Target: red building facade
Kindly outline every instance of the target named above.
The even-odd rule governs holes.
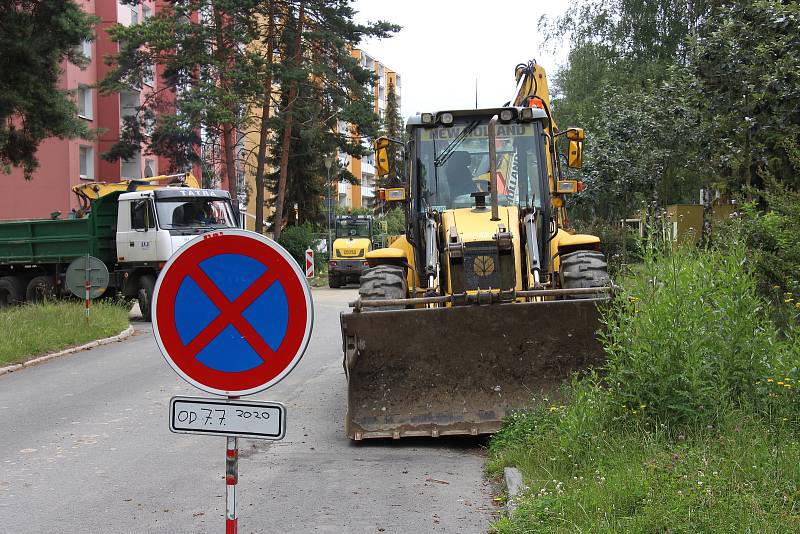
[[[167,173],[171,167],[168,159],[146,154],[145,150],[139,151],[131,160],[111,162],[99,158],[118,140],[123,119],[126,115],[133,114],[148,93],[158,89],[162,79],[154,69],[152,77],[142,80],[140,86],[121,93],[104,96],[98,94],[96,84],[106,76],[110,68],[104,61],[105,57],[117,54],[118,46],[108,37],[107,29],[116,24],[137,24],[153,14],[160,8],[161,0],[145,0],[136,6],[124,5],[117,0],[77,0],[84,10],[99,17],[95,41],[82,43],[82,52],[91,59],[89,65],[83,69],[66,62],[62,65],[61,88],[74,91],[79,114],[91,129],[104,132],[95,140],[75,139],[69,140],[53,138],[43,141],[37,153],[39,165],[31,180],[25,180],[21,169],[13,168],[10,175],[0,174],[0,219],[46,218],[58,210],[64,218],[71,209],[77,207],[77,201],[71,190],[73,186],[89,181],[111,182]],[[162,94],[172,95],[168,90]]]

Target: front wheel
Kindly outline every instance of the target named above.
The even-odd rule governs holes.
[[[360,283],[359,294],[362,300],[388,300],[405,299],[407,292],[407,283],[403,268],[398,266],[390,265],[380,265],[364,271],[360,278]],[[401,310],[406,307],[402,305],[376,308],[365,308],[365,311],[372,311],[381,310],[385,311],[394,310]]]
[[[137,298],[143,321],[151,321],[152,315],[152,303],[155,284],[155,278],[151,275],[142,275],[139,279],[139,288],[137,292]]]
[[[25,287],[24,283],[19,277],[13,276],[4,276],[0,278],[0,308],[23,303],[25,299]]]
[[[601,252],[589,250],[580,250],[561,257],[560,272],[561,284],[564,289],[604,287],[610,285],[611,281],[609,276],[607,263],[604,256]],[[588,295],[573,295],[568,298],[595,298],[597,295],[590,294]]]

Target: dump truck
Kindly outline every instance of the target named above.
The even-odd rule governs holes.
[[[546,74],[534,60],[516,67],[517,91],[513,100],[499,108],[439,111],[412,116],[407,123],[408,144],[403,145],[405,186],[386,191],[386,200],[405,203],[407,232],[388,247],[367,252],[368,269],[362,274],[358,298],[340,318],[347,385],[346,433],[351,439],[490,434],[500,429],[503,418],[512,411],[530,408],[535,397],[556,396],[565,377],[604,360],[596,332],[600,326],[598,304],[608,298],[610,283],[598,236],[576,234],[570,229],[564,198],[582,189],[582,183],[563,168],[581,168],[584,134],[581,128],[558,129],[551,113]],[[383,137],[375,142],[378,174],[389,173],[388,146],[396,141]]]
[[[117,295],[138,300],[143,318],[150,321],[152,296],[158,274],[172,254],[184,244],[201,234],[217,229],[235,227],[236,221],[228,191],[199,188],[197,181],[191,174],[176,174],[114,183],[92,182],[73,187],[81,207],[63,219],[32,220],[0,221],[0,307],[21,303],[69,296],[65,281],[67,267],[75,258],[90,255],[102,260],[109,272],[109,285],[105,295]]]
[[[372,249],[373,229],[373,217],[368,215],[338,215],[335,220],[334,237],[329,262],[329,287],[338,288],[349,283],[358,283],[363,272],[368,266],[366,260],[366,253]]]

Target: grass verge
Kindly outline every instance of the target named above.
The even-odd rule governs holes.
[[[582,440],[569,440],[561,425],[568,414],[563,408],[554,412],[524,415],[512,419],[491,447],[490,474],[499,475],[505,465],[517,465],[524,475],[528,487],[515,514],[501,519],[494,527],[498,533],[569,532],[800,532],[800,446],[796,433],[791,429],[748,414],[731,412],[720,423],[674,435],[662,429],[614,425],[601,430],[593,430]]]
[[[726,249],[688,250],[652,255],[622,284],[623,290],[604,311],[605,328],[601,338],[609,361],[598,373],[574,379],[564,393],[569,402],[562,406],[541,401],[533,412],[512,415],[490,444],[489,474],[498,476],[504,466],[518,466],[529,488],[512,517],[503,517],[494,527],[499,532],[800,532],[800,331],[791,327],[781,332],[770,320],[766,304],[755,290],[755,283],[742,247],[732,246]]]
[[[3,341],[0,345],[0,365],[19,363],[47,353],[60,350],[118,334],[128,326],[128,309],[117,304],[98,302],[92,306],[90,319],[88,325],[85,320],[83,304],[74,302],[56,302],[37,305],[27,305],[0,310],[0,332],[3,332]]]

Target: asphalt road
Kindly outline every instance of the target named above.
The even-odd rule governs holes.
[[[129,340],[68,356],[0,377],[0,531],[12,533],[55,533],[224,532],[224,438],[173,434],[168,431],[168,402],[172,395],[204,395],[178,378],[159,355],[148,323],[137,323],[137,334]],[[338,315],[357,294],[352,290],[315,289],[314,296],[316,322],[309,349],[297,368],[277,386],[252,398],[285,402],[288,412],[287,438],[278,442],[240,440],[240,479],[237,492],[240,532],[389,532],[404,533],[445,532],[485,532],[492,518],[491,488],[483,479],[483,451],[480,440],[427,439],[352,443],[343,434],[345,394]]]

